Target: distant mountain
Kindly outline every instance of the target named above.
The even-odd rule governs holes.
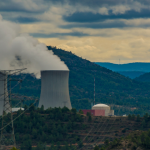
[[[146,73],[142,75],[134,79],[137,81],[144,82],[150,82],[150,73]]]
[[[144,63],[140,62],[136,63],[120,64],[106,63],[108,62],[104,63],[106,62],[94,62],[97,64],[108,69],[119,73],[123,75],[132,79],[133,79],[140,76],[141,75],[147,72],[150,72],[150,63]]]
[[[146,73],[145,72],[137,71],[118,71],[119,74],[123,75],[132,79],[133,79],[142,75]]]
[[[138,62],[134,63],[122,64],[117,64],[109,63],[105,62],[107,63],[103,62],[94,62],[97,64],[101,66],[111,70],[114,71],[118,72],[125,71],[135,71],[146,72],[150,72],[150,63]]]

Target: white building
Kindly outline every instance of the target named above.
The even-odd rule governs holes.
[[[20,107],[18,108],[12,108],[12,112],[16,112],[21,109],[22,110],[23,110],[25,109]]]
[[[114,110],[112,110],[109,108],[111,107],[105,104],[97,104],[93,106],[92,109],[93,110],[105,110],[105,116],[113,116],[114,114]]]

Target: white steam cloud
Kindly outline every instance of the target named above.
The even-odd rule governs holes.
[[[68,70],[67,66],[55,55],[54,56],[53,52],[48,50],[45,44],[39,43],[37,40],[30,36],[26,34],[19,34],[20,28],[18,24],[13,23],[6,21],[4,21],[0,14],[0,70],[11,70],[16,69],[27,68],[26,73],[34,73],[39,79],[40,75],[40,70]]]

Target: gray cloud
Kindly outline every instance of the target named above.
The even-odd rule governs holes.
[[[56,37],[69,36],[74,36],[79,37],[88,36],[90,35],[85,33],[79,32],[72,32],[68,33],[53,33],[49,34],[39,33],[30,33],[31,36],[41,38],[49,38]]]
[[[6,0],[4,1],[0,1],[0,9],[1,13],[3,11],[9,12],[8,11],[14,12],[18,12],[35,13],[42,13],[49,9],[51,6],[56,5],[61,5],[63,8],[63,5],[69,5],[77,7],[79,6],[93,8],[97,8],[113,6],[122,5],[134,5],[135,2],[139,2],[141,4],[146,5],[150,4],[150,1],[148,0],[112,0],[35,0],[30,0],[26,1],[18,0],[17,1],[13,0]]]
[[[10,0],[6,0],[4,1],[0,1],[0,12],[18,12],[33,13],[42,13],[46,11],[49,7],[46,3],[45,5],[42,0],[36,0],[38,1],[31,0],[25,1],[17,0],[19,1]]]
[[[25,24],[38,22],[42,21],[36,18],[30,17],[20,17],[22,16],[10,19],[12,21],[17,23],[21,23]]]
[[[69,0],[69,3],[73,5],[78,4],[80,4],[84,6],[96,7],[107,6],[109,5],[110,6],[121,4],[126,4],[131,2],[131,0],[125,0],[127,1],[123,0],[79,0],[73,1],[75,0]]]
[[[133,4],[138,3],[142,5],[146,5],[150,4],[150,1],[148,0],[44,0],[45,3],[59,4],[63,5],[68,4],[72,6],[79,6],[79,5],[84,7],[84,6],[92,8],[96,8],[105,7],[111,6],[124,5],[135,5]]]
[[[142,4],[146,5],[150,4],[150,1],[148,0],[134,0]]]
[[[103,21],[109,19],[130,19],[145,18],[150,18],[150,10],[146,9],[142,9],[144,10],[141,10],[141,12],[138,12],[134,10],[131,10],[127,11],[123,14],[113,14],[110,10],[108,15],[97,14],[99,13],[95,14],[91,12],[76,12],[73,14],[69,16],[63,16],[63,19],[68,22],[95,22]]]
[[[77,5],[87,6],[94,7],[98,7],[112,5],[110,6],[121,4],[126,4],[133,3],[133,0],[45,0],[45,2],[52,2],[56,4],[57,3],[65,4],[68,3],[70,5],[74,5],[72,6]]]
[[[129,25],[128,25],[123,21],[110,21],[108,22],[93,23],[81,23],[71,24],[58,26],[61,28],[67,29],[76,28],[90,28],[95,29],[110,28],[120,28],[129,27]],[[131,28],[131,25],[130,26]]]

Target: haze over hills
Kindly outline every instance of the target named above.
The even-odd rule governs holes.
[[[146,62],[148,63],[144,62],[139,62],[124,64],[116,64],[105,62],[94,62],[97,64],[101,66],[111,70],[114,71],[118,72],[119,70],[119,72],[124,71],[137,71],[146,72],[150,72],[150,63]]]
[[[117,71],[118,73],[124,76],[128,77],[132,79],[136,79],[135,78],[140,76],[144,74],[145,74],[145,72],[137,71]]]
[[[146,62],[148,63],[142,62],[131,63],[125,64],[116,64],[105,62],[94,62],[97,64],[101,66],[111,70],[119,73],[123,75],[132,79],[133,79],[140,76],[141,75],[142,75],[147,72],[150,72],[150,63]]]
[[[145,83],[140,83],[136,81],[130,79],[110,70],[100,66],[87,60],[81,58],[70,52],[59,49],[55,47],[48,46],[49,51],[52,49],[55,54],[60,57],[61,60],[64,61],[70,70],[69,83],[70,96],[73,107],[77,109],[91,109],[91,102],[93,101],[94,77],[96,82],[96,103],[104,103],[112,105],[123,105],[119,109],[119,113],[122,114],[134,113],[143,115],[145,112],[149,111],[150,97],[150,85]],[[40,79],[33,78],[32,75],[27,75],[27,80],[25,79],[22,83],[22,87],[14,90],[13,93],[19,93],[24,95],[40,97]],[[118,111],[118,106],[114,108],[116,114]],[[137,107],[133,112],[133,108]]]

